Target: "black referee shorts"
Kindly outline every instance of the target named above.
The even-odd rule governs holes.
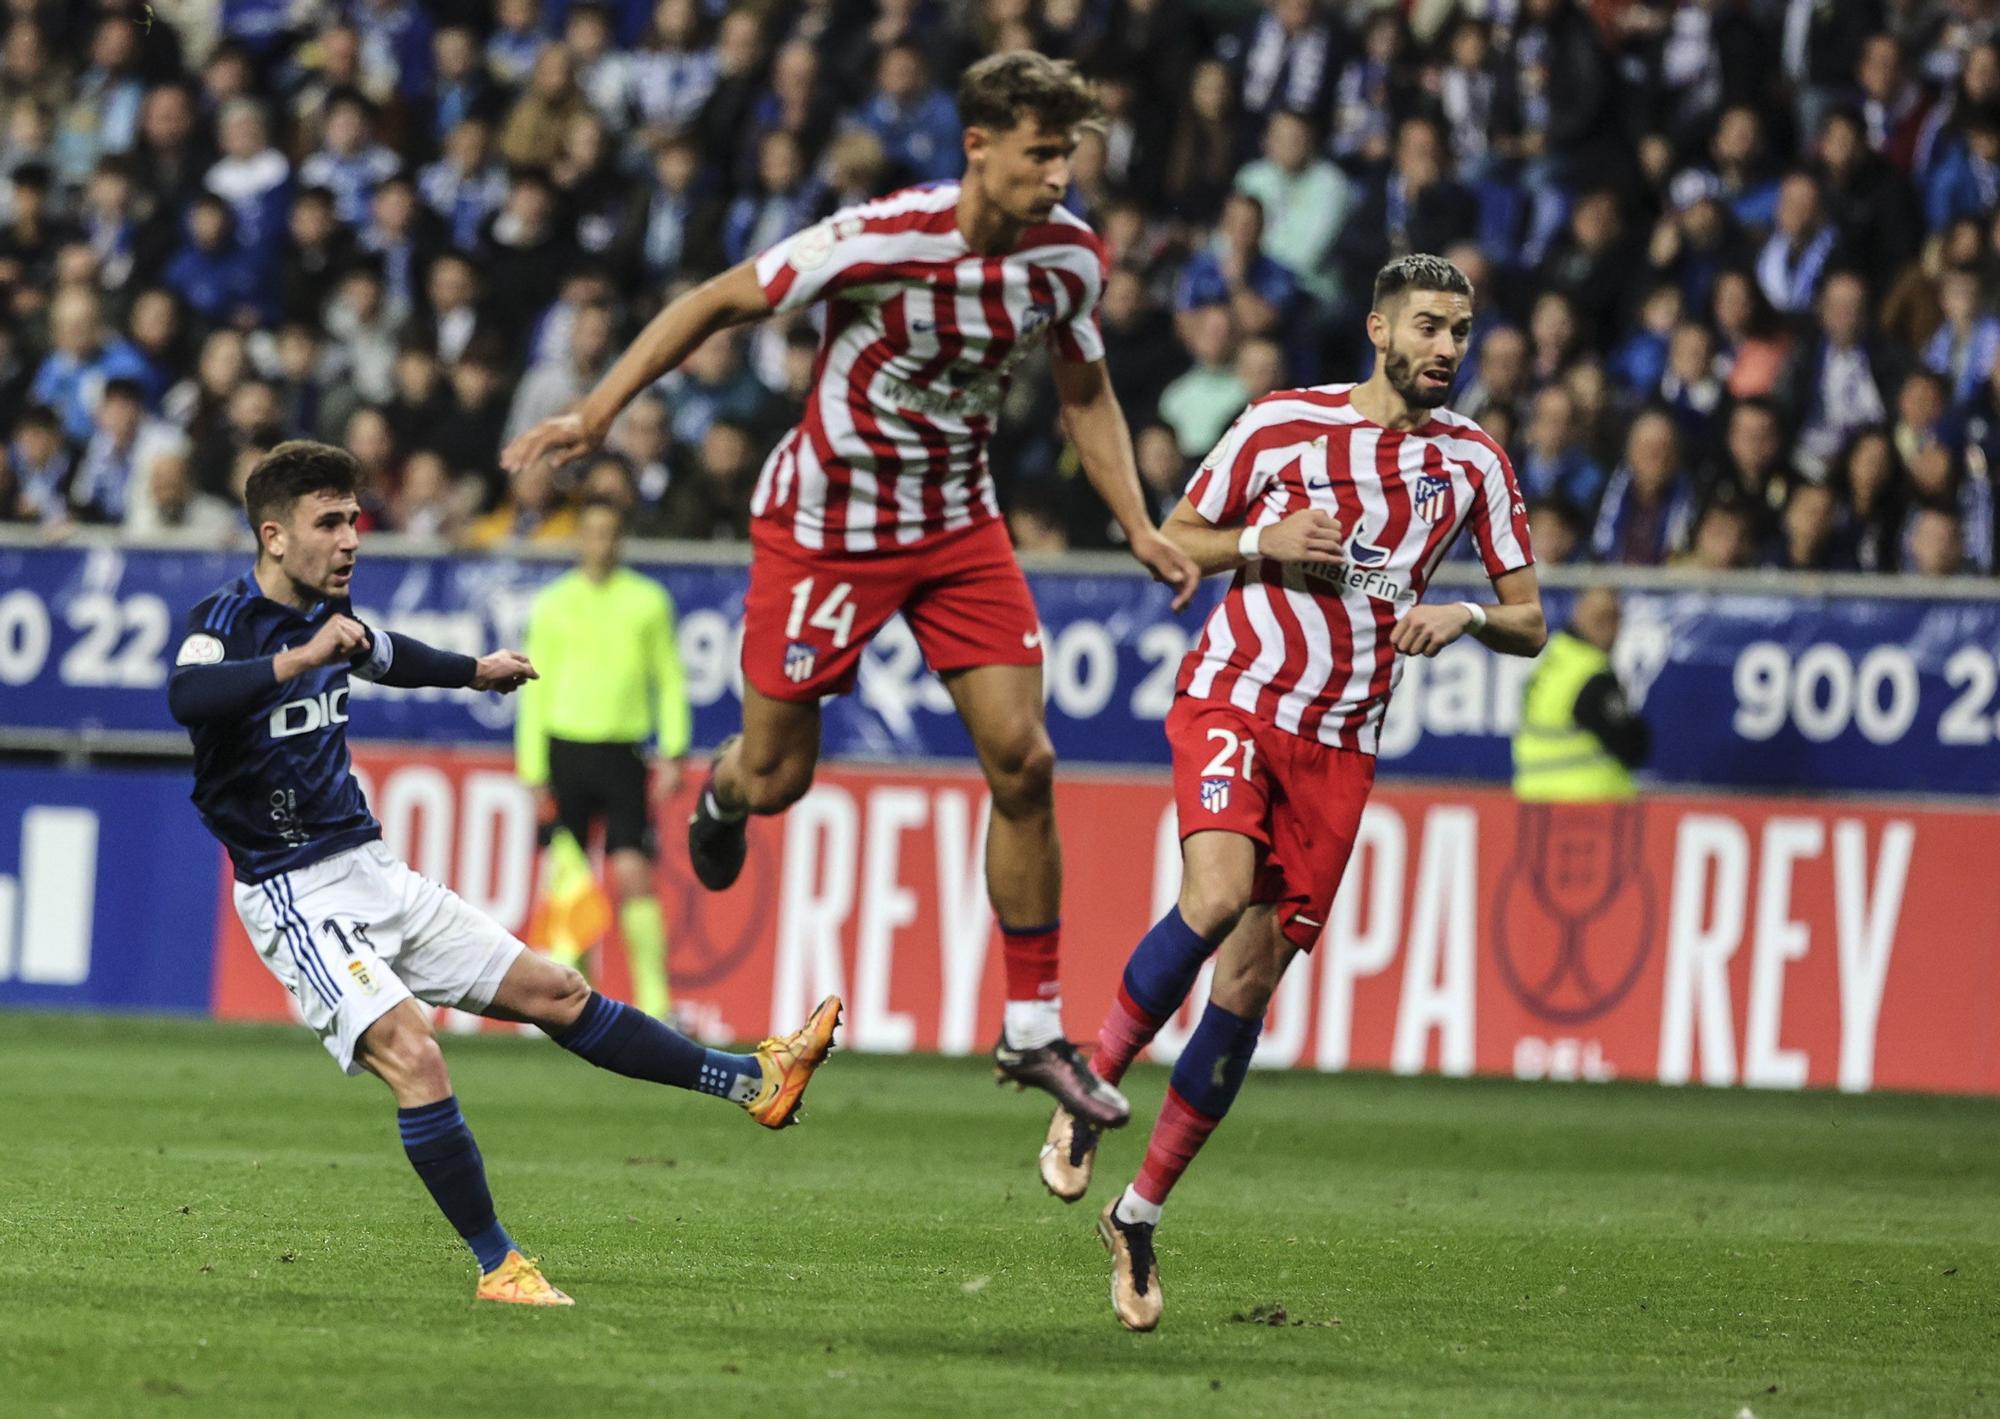
[[[606,851],[636,849],[650,859],[657,858],[657,840],[648,816],[648,765],[640,745],[625,743],[587,743],[551,738],[549,742],[549,782],[560,822],[587,850],[595,824],[604,823]]]

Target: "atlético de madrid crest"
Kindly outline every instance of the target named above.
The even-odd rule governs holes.
[[[1435,524],[1447,515],[1451,501],[1451,484],[1449,479],[1432,473],[1425,473],[1419,477],[1411,490],[1413,508],[1417,516],[1427,523]]]

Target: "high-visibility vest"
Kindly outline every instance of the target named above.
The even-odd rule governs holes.
[[[1518,729],[1513,740],[1514,786],[1517,797],[1524,801],[1587,802],[1629,800],[1637,795],[1632,773],[1591,732],[1575,723],[1575,707],[1583,687],[1595,676],[1610,670],[1610,659],[1604,651],[1566,630],[1552,635],[1526,688]]]

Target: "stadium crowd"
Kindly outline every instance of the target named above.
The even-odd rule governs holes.
[[[848,202],[959,170],[955,74],[982,53],[1025,46],[1074,59],[1100,82],[1108,118],[1078,149],[1071,205],[1105,236],[1114,260],[1100,314],[1144,480],[1165,514],[1193,465],[1247,400],[1273,388],[1363,376],[1361,322],[1373,270],[1404,250],[1443,251],[1474,277],[1481,317],[1455,401],[1513,454],[1541,561],[1992,574],[2000,409],[2000,0],[1407,0],[1401,4],[1304,0],[954,0],[221,0],[5,0],[0,59],[0,520],[41,525],[52,539],[87,522],[247,539],[234,496],[261,450],[294,435],[343,443],[362,464],[369,525],[472,547],[566,536],[585,489],[626,500],[642,534],[741,540],[756,471],[810,386],[816,334],[802,317],[719,336],[624,415],[603,454],[574,469],[500,473],[503,440],[586,390],[661,299]],[[995,471],[1023,549],[1105,546],[1115,533],[1061,443],[1049,382],[1031,367],[1015,383]]]

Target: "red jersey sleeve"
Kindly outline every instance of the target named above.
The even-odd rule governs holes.
[[[1213,526],[1244,525],[1255,502],[1276,482],[1282,464],[1260,456],[1269,446],[1267,423],[1255,403],[1234,421],[1213,450],[1205,457],[1190,482],[1186,496],[1197,512]]]
[[[1534,564],[1526,510],[1509,457],[1495,442],[1482,438],[1480,444],[1491,456],[1476,463],[1475,497],[1469,517],[1473,539],[1490,579]]]

